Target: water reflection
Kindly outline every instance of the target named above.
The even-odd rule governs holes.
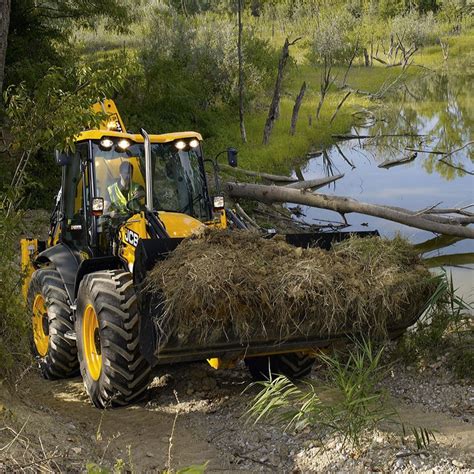
[[[473,177],[470,173],[474,171],[474,146],[467,146],[447,156],[440,153],[455,151],[473,139],[474,105],[472,95],[473,72],[452,70],[439,73],[423,74],[400,88],[381,107],[356,114],[357,124],[350,133],[358,135],[370,135],[378,138],[348,140],[341,142],[327,150],[320,156],[313,158],[300,170],[306,180],[343,173],[345,177],[330,187],[323,188],[318,192],[348,196],[367,202],[419,210],[441,203],[440,207],[459,208],[474,203]],[[474,241],[441,237],[436,239],[432,233],[404,226],[397,223],[357,214],[346,215],[351,230],[379,230],[383,235],[392,236],[399,232],[416,244],[425,243],[424,256],[432,259],[433,265],[448,265],[452,268],[457,285],[462,287],[465,296],[474,297]],[[306,220],[316,224],[320,220],[338,220],[338,215],[334,212],[305,207]],[[386,169],[377,167],[380,163],[408,156],[414,150],[418,150],[416,158],[412,161]]]

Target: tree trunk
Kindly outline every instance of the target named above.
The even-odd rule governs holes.
[[[4,74],[8,35],[10,18],[11,0],[0,0],[0,98],[2,93],[3,89]]]
[[[290,42],[286,37],[279,61],[277,76],[272,100],[264,128],[263,140],[263,144],[267,145],[268,144],[275,120],[278,118],[281,93],[281,89],[284,69],[286,65],[289,55],[289,50]]]
[[[321,96],[316,111],[316,119],[318,120],[325,98],[327,92],[331,84],[331,80],[330,76],[332,68],[332,66],[325,56],[324,63],[324,68],[321,73]]]
[[[367,49],[365,48],[363,49],[364,61],[365,67],[369,67],[370,65],[369,55]]]
[[[417,213],[407,210],[398,210],[384,206],[360,202],[351,198],[311,193],[286,187],[270,186],[254,184],[234,183],[227,182],[224,187],[230,196],[237,198],[247,198],[267,202],[290,202],[334,211],[343,214],[354,212],[389,220],[420,229],[446,235],[474,239],[474,228],[443,223],[428,219]]]
[[[306,87],[306,82],[303,82],[299,93],[295,101],[295,103],[293,109],[290,128],[290,134],[293,135],[295,134],[299,111],[301,106],[301,104],[305,94],[307,86]]]
[[[244,86],[243,69],[242,46],[242,32],[243,28],[242,21],[242,0],[238,0],[238,57],[239,79],[238,87],[239,89],[239,118],[241,137],[243,143],[247,142],[246,130],[244,120]]]

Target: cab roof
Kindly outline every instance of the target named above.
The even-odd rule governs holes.
[[[133,142],[144,143],[143,135],[109,130],[100,130],[96,129],[94,130],[88,130],[80,133],[75,140],[77,142],[88,140],[99,140],[105,137],[125,138]],[[202,137],[200,133],[191,131],[186,131],[182,132],[177,132],[162,134],[149,135],[151,143],[166,143],[182,139],[195,138],[202,142]]]

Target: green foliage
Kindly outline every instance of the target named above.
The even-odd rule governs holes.
[[[423,366],[431,363],[439,358],[460,378],[474,378],[474,328],[469,314],[473,307],[457,295],[453,282],[452,276],[443,273],[439,281],[438,288],[430,300],[428,309],[423,316],[417,323],[413,330],[407,332],[399,342],[395,356],[400,357],[407,363]]]
[[[92,66],[87,64],[77,65],[73,68],[50,68],[46,75],[37,83],[34,91],[30,92],[24,82],[16,86],[11,86],[5,91],[6,111],[9,120],[9,124],[15,147],[19,149],[34,153],[40,149],[51,150],[55,149],[69,151],[74,148],[74,137],[82,130],[86,128],[94,128],[104,119],[103,115],[94,113],[91,108],[92,104],[111,94],[120,87],[124,80],[125,70],[120,66],[113,65],[118,63],[115,57],[99,63]]]
[[[144,46],[140,49],[138,61],[135,65],[136,81],[130,82],[130,86],[119,102],[127,112],[129,125],[136,127],[145,125],[155,130],[166,131],[187,128],[197,128],[205,134],[214,129],[214,115],[226,114],[229,107],[235,107],[237,102],[237,88],[238,72],[236,27],[233,21],[224,16],[208,13],[190,17],[180,15],[170,8],[161,7],[151,17]],[[278,53],[272,50],[267,42],[247,32],[244,36],[243,46],[246,95],[246,106],[250,107],[256,98],[261,97],[273,79]]]
[[[313,43],[314,52],[316,61],[320,63],[330,64],[334,64],[338,62],[343,62],[351,56],[353,51],[354,46],[351,41],[351,33],[355,26],[356,22],[355,18],[345,10],[336,11],[332,10],[325,10],[318,18],[317,26],[315,31]]]
[[[350,351],[345,362],[336,356],[323,355],[319,357],[327,368],[327,386],[321,389],[308,381],[303,389],[298,387],[283,375],[263,382],[256,382],[250,386],[259,386],[263,388],[254,399],[246,414],[249,419],[253,419],[255,423],[264,419],[272,419],[286,424],[286,428],[302,429],[308,426],[315,430],[319,427],[327,428],[329,435],[340,435],[344,444],[348,442],[359,446],[365,434],[375,429],[382,420],[393,419],[394,411],[387,406],[385,394],[377,387],[385,374],[386,368],[381,365],[382,348],[376,351],[368,341],[356,342],[355,350]]]
[[[44,76],[37,82],[34,90],[30,91],[25,83],[8,87],[4,94],[13,152],[20,156],[26,153],[29,164],[20,183],[24,185],[24,189],[16,188],[16,193],[27,192],[31,194],[30,201],[24,204],[35,206],[50,207],[53,195],[57,191],[60,171],[55,164],[53,158],[53,150],[70,151],[74,150],[74,139],[83,129],[94,128],[104,119],[104,115],[93,112],[91,105],[114,93],[124,82],[126,75],[126,63],[123,59],[123,55],[116,55],[105,60],[90,64],[79,64],[71,68],[50,68]],[[17,164],[1,177],[0,190],[7,190]]]
[[[394,37],[399,38],[401,42],[409,45],[422,46],[435,43],[439,35],[439,27],[434,16],[431,12],[425,15],[420,15],[414,11],[394,17],[391,22],[391,33]]]
[[[0,206],[0,378],[9,377],[29,361],[28,350],[28,326],[21,292],[22,276],[19,270],[18,261],[18,241],[21,225],[21,215],[13,213],[7,214]]]
[[[35,85],[51,67],[71,67],[75,62],[76,53],[70,38],[77,28],[94,28],[99,20],[105,23],[109,29],[116,31],[126,31],[132,20],[136,9],[131,7],[137,3],[126,0],[90,0],[37,2],[33,0],[12,0],[6,64],[6,72],[5,85],[18,84],[24,81],[29,89],[33,89]]]
[[[418,450],[426,449],[431,443],[431,441],[436,441],[436,438],[434,432],[424,427],[419,427],[413,426],[410,430],[410,434],[412,434],[414,438],[416,446]],[[408,433],[405,425],[402,425],[403,433],[403,437],[407,436]]]

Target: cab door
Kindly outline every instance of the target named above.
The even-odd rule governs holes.
[[[62,184],[61,210],[62,216],[61,240],[82,253],[90,254],[88,238],[88,227],[90,223],[90,214],[89,210],[90,202],[89,196],[88,154],[88,147],[86,143],[76,144],[76,151],[67,164],[63,169]]]

